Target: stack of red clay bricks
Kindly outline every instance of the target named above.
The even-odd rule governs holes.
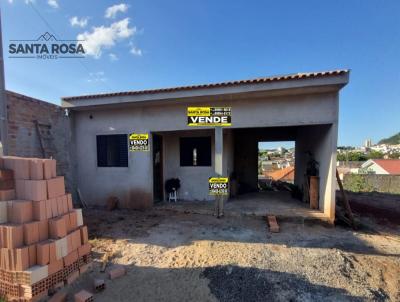
[[[74,209],[71,194],[65,194],[64,177],[56,175],[56,161],[51,159],[8,157],[0,157],[0,296],[12,301],[31,301],[40,299],[47,295],[49,290],[57,289],[67,283],[73,282],[77,277],[87,269],[90,264],[90,254],[91,248],[88,242],[88,232],[87,227],[83,225],[82,213],[81,209]]]

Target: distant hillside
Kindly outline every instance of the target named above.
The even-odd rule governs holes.
[[[396,134],[388,138],[387,138],[380,140],[378,144],[388,144],[393,145],[400,144],[400,132]]]

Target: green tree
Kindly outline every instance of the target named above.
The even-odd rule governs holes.
[[[366,155],[364,153],[355,151],[352,151],[348,152],[338,153],[337,158],[338,161],[365,161],[368,159]]]
[[[384,154],[383,153],[379,151],[371,150],[368,154],[368,159],[379,159],[383,158]]]

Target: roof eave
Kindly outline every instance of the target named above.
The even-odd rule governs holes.
[[[349,82],[349,71],[343,72],[327,76],[306,77],[302,77],[294,79],[271,81],[263,82],[242,83],[235,85],[219,85],[200,88],[169,90],[150,91],[141,93],[136,93],[132,92],[104,94],[76,97],[68,97],[62,98],[62,107],[74,109],[73,108],[130,103],[138,103],[156,101],[162,101],[174,99],[191,99],[201,97],[231,95],[235,95],[249,93],[260,92],[270,93],[276,91],[289,91],[295,89],[320,88],[325,87],[333,91],[338,91]]]

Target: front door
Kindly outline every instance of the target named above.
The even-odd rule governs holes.
[[[163,143],[161,135],[153,134],[153,149],[152,147],[153,153],[153,188],[154,202],[160,202],[164,200],[163,177]]]

